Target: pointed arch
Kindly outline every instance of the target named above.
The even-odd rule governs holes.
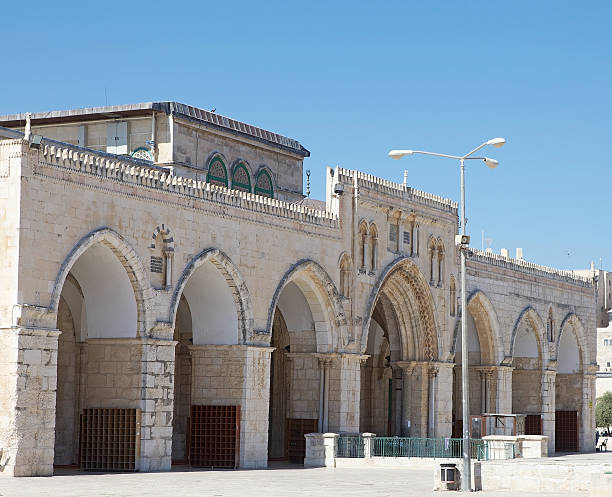
[[[277,285],[269,308],[266,329],[266,333],[271,336],[275,312],[283,289],[291,282],[296,284],[304,296],[310,308],[315,324],[317,348],[320,353],[332,350],[339,345],[344,345],[340,329],[345,323],[345,312],[337,289],[333,281],[323,267],[313,260],[303,258],[291,266],[285,273]]]
[[[228,177],[227,168],[225,162],[222,158],[220,154],[214,154],[209,162],[206,182],[210,183],[215,184],[222,186],[228,187]]]
[[[135,251],[121,235],[107,226],[95,229],[80,239],[70,252],[62,264],[56,278],[50,299],[49,312],[57,312],[63,285],[71,269],[84,252],[95,245],[102,244],[112,251],[126,271],[133,290],[137,308],[137,322],[136,331],[139,336],[146,336],[151,328],[150,303],[153,298],[153,294],[145,267]]]
[[[488,296],[481,290],[477,289],[472,292],[468,297],[467,302],[467,308],[475,323],[480,345],[481,360],[483,365],[500,365],[504,359],[503,340],[498,318],[494,308]],[[451,351],[452,356],[456,353],[457,341],[458,335],[460,331],[460,320],[457,320],[454,330]]]
[[[254,193],[260,195],[269,197],[274,199],[274,190],[275,190],[271,172],[266,166],[261,166],[255,177],[255,182]]]
[[[415,263],[409,257],[401,256],[389,264],[382,272],[370,294],[367,305],[362,328],[361,345],[361,350],[366,351],[370,323],[374,309],[381,295],[384,286],[388,286],[391,290],[386,295],[391,299],[396,299],[394,306],[395,313],[400,323],[400,328],[405,332],[409,329],[413,330],[413,338],[417,343],[414,352],[419,360],[432,360],[438,357],[440,353],[435,313],[435,304],[426,280]],[[412,338],[401,336],[404,353],[408,353],[408,344]]]
[[[510,342],[509,356],[514,357],[516,338],[521,325],[526,322],[529,328],[534,332],[539,350],[539,355],[541,363],[541,367],[545,368],[548,364],[550,358],[548,348],[546,345],[545,325],[538,312],[532,307],[528,305],[520,314],[514,326]]]
[[[226,281],[233,295],[238,319],[239,337],[242,343],[246,342],[252,333],[253,319],[251,298],[246,284],[236,266],[224,252],[216,248],[207,248],[194,256],[181,273],[172,296],[168,318],[168,322],[174,325],[181,296],[190,278],[200,266],[209,262],[218,269]]]
[[[249,193],[253,192],[252,191],[251,173],[246,161],[242,160],[236,160],[232,168],[231,188],[237,190],[244,191]]]
[[[560,348],[562,336],[568,328],[571,328],[575,336],[578,346],[583,369],[586,371],[587,366],[591,363],[591,359],[589,355],[589,350],[587,344],[584,326],[582,322],[574,312],[570,312],[565,317],[560,325],[555,347],[556,353],[555,360],[558,361],[559,350]]]
[[[352,268],[352,261],[350,256],[346,251],[340,256],[339,266],[340,276],[339,281],[340,283],[339,290],[344,297],[350,298],[351,294],[353,269]]]

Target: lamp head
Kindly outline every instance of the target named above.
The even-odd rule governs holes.
[[[487,167],[492,169],[496,168],[499,164],[499,160],[498,162],[497,160],[485,157],[483,160]]]
[[[495,147],[499,148],[503,146],[506,142],[505,138],[494,138],[487,141],[487,145],[492,145]]]
[[[413,154],[413,150],[391,150],[388,155],[393,159],[397,160],[405,156],[406,155],[411,155]]]

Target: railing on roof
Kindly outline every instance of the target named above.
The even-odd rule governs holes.
[[[201,181],[174,175],[167,169],[139,160],[96,151],[45,138],[42,140],[41,155],[44,162],[50,165],[121,182],[162,190],[186,196],[239,208],[294,220],[305,223],[334,228],[339,227],[337,215],[328,211],[313,209],[297,204],[231,189]]]
[[[593,278],[577,275],[571,271],[557,269],[529,262],[523,260],[506,257],[490,252],[470,248],[468,256],[468,265],[470,260],[481,262],[488,264],[520,271],[524,273],[528,273],[545,276],[560,280],[574,283],[578,282],[583,286],[587,287],[593,284]]]
[[[437,195],[426,192],[401,184],[358,171],[350,170],[344,168],[338,167],[338,181],[346,183],[353,183],[356,178],[357,186],[363,188],[390,196],[405,201],[412,201],[454,213],[456,213],[458,206],[457,202],[451,200]]]

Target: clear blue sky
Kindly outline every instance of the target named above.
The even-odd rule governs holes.
[[[468,229],[479,248],[483,228],[494,249],[523,247],[527,260],[563,268],[587,267],[591,259],[612,270],[612,234],[608,196],[612,123],[612,5],[608,2],[491,2],[231,2],[65,2],[8,2],[2,8],[3,61],[0,82],[0,114],[105,105],[105,87],[109,105],[156,100],[175,100],[206,108],[298,139],[313,153],[304,166],[312,170],[313,198],[324,198],[324,166],[337,164],[401,182],[404,168],[409,170],[409,185],[458,200],[458,169],[453,162],[415,157],[394,162],[386,156],[391,148],[412,148],[462,154],[489,137],[502,136],[509,140],[505,148],[486,151],[502,163],[496,171],[472,162],[468,171]]]

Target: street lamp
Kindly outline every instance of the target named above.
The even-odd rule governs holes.
[[[463,492],[471,492],[470,435],[469,399],[469,368],[467,324],[466,268],[466,251],[470,239],[466,235],[464,160],[481,160],[491,169],[495,168],[500,164],[497,160],[486,157],[474,157],[473,154],[488,145],[500,148],[507,142],[504,138],[493,138],[483,143],[465,155],[460,156],[413,150],[391,150],[388,155],[393,159],[399,159],[405,156],[417,154],[434,156],[455,159],[460,161],[461,203],[461,234],[457,236],[456,241],[460,248],[461,262],[461,324],[462,338],[461,342],[462,358],[462,406],[463,428],[463,457],[464,467],[461,479]]]

